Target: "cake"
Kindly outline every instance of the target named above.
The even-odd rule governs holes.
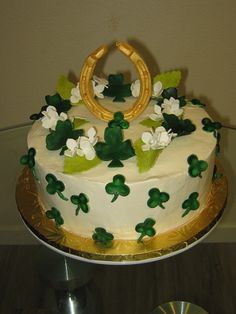
[[[108,80],[92,77],[97,60],[105,54],[107,49],[103,46],[88,57],[83,68],[77,85],[69,81],[64,75],[57,81],[56,92],[53,96],[46,96],[46,105],[41,108],[40,112],[31,116],[35,121],[28,134],[28,153],[21,158],[21,163],[31,169],[37,188],[38,199],[48,219],[54,222],[56,227],[64,229],[80,237],[93,240],[96,245],[111,247],[114,240],[133,240],[142,243],[178,227],[187,224],[201,213],[208,199],[215,170],[215,157],[219,149],[219,136],[220,123],[212,121],[206,111],[203,103],[196,99],[189,100],[184,96],[179,96],[177,88],[181,78],[181,71],[170,71],[158,75],[152,80],[143,60],[132,47],[124,43],[119,43],[118,48],[131,59],[138,71],[139,79],[131,83],[124,83],[124,78],[122,74],[109,75]]]

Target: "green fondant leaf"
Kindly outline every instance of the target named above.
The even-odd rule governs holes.
[[[79,118],[75,118],[73,122],[73,128],[76,129],[89,122],[90,121],[88,121],[85,119]]]
[[[96,157],[92,160],[88,160],[83,156],[69,157],[65,156],[64,163],[64,172],[70,174],[77,172],[81,172],[86,171],[94,167],[95,167],[102,162],[101,161],[100,159]]]
[[[140,139],[138,139],[134,144],[135,153],[137,157],[137,163],[139,170],[140,173],[145,172],[147,171],[155,165],[157,159],[162,151],[163,150],[155,150],[143,151],[142,149],[142,145],[144,145],[143,141]]]
[[[56,90],[60,95],[62,98],[66,99],[70,99],[71,93],[71,89],[75,87],[75,84],[71,82],[63,75],[61,75],[58,80],[56,86]]]
[[[160,120],[156,121],[149,118],[145,119],[140,122],[140,124],[149,128],[156,128],[162,125],[162,120]]]
[[[178,86],[181,79],[181,72],[179,71],[170,71],[158,75],[154,77],[154,78],[153,82],[156,83],[157,81],[161,81],[162,84],[164,89],[166,89],[170,87],[176,87]]]

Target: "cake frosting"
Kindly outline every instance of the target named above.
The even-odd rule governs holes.
[[[28,164],[33,171],[37,187],[39,200],[48,218],[54,220],[58,228],[63,228],[81,237],[94,239],[96,243],[109,246],[113,239],[144,241],[143,240],[174,229],[189,222],[202,212],[207,201],[212,182],[216,151],[219,141],[218,130],[220,126],[216,122],[212,122],[201,102],[196,100],[186,101],[183,106],[175,105],[181,102],[181,98],[167,96],[166,92],[171,92],[171,88],[165,88],[163,78],[159,76],[160,80],[155,84],[156,94],[151,97],[149,103],[142,113],[123,128],[113,122],[102,121],[90,111],[73,86],[70,87],[72,97],[70,103],[77,102],[66,113],[56,110],[57,119],[49,121],[45,118],[47,107],[34,123],[28,135],[28,143],[29,151],[27,156],[23,156],[23,164]],[[119,164],[100,156],[106,155],[103,135],[112,128],[117,129],[122,136],[122,141],[127,143],[124,149],[133,152],[128,156],[120,155]],[[67,138],[67,146],[62,149],[48,149],[48,134],[57,128],[58,120],[62,124],[67,120],[72,121],[72,125],[75,130],[83,130],[83,134],[71,138],[70,145]],[[121,116],[125,108],[131,108],[136,99],[132,96],[124,98],[125,102],[114,102],[112,98],[104,96],[107,82],[103,81],[104,88],[97,89],[103,99],[99,99],[100,104],[114,114],[118,112]],[[183,136],[168,128],[168,116],[174,116],[182,121],[186,120],[191,122],[192,129]],[[81,149],[82,145],[72,151],[67,148],[76,144],[76,139],[84,137],[87,149]],[[136,97],[139,93],[139,82],[135,81],[129,90]],[[82,157],[85,163],[85,167],[75,165]],[[144,164],[150,162],[149,158],[153,151],[155,155],[150,165]],[[155,133],[159,131],[159,141],[155,142]],[[107,241],[103,241],[102,234],[107,236]],[[30,156],[34,161],[29,165]],[[161,142],[160,138],[161,131],[163,136]],[[79,121],[77,127],[74,121]],[[138,148],[137,143],[143,143]],[[51,125],[47,126],[50,121]]]

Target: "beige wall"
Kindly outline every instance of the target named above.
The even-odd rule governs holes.
[[[123,1],[100,0],[95,1],[61,0],[22,0],[0,0],[0,36],[1,40],[0,57],[0,102],[1,106],[0,129],[28,122],[28,115],[39,110],[44,103],[44,95],[53,93],[57,77],[63,73],[78,78],[84,58],[101,44],[110,44],[117,40],[127,41],[137,48],[145,58],[152,75],[172,69],[181,69],[183,73],[182,93],[202,99],[215,119],[219,119],[226,125],[236,126],[236,60],[236,0],[169,0]],[[24,151],[27,130],[23,129],[1,132],[0,140],[1,150],[6,146],[5,155],[1,152],[1,179],[1,186],[1,203],[0,208],[1,212],[0,231],[22,227],[19,219],[15,217],[15,208],[13,194],[19,153]],[[235,184],[235,131],[223,130],[225,138],[222,149],[222,154],[228,173],[231,186]],[[107,73],[130,70],[134,79],[136,74],[132,67],[124,57],[113,51],[101,64],[97,71]],[[236,230],[236,212],[234,196],[231,196],[223,224],[230,230]]]

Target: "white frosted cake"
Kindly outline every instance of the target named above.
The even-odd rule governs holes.
[[[140,82],[136,81],[132,84],[123,84],[121,75],[109,75],[109,81],[94,78],[91,85],[97,101],[110,112],[116,113],[111,122],[101,120],[89,110],[87,105],[81,97],[80,85],[76,86],[63,77],[58,80],[56,95],[46,97],[47,104],[39,113],[32,116],[35,121],[28,135],[28,154],[22,157],[21,162],[31,168],[37,185],[39,200],[48,218],[54,221],[57,226],[84,238],[91,238],[99,245],[111,247],[113,239],[124,239],[143,241],[186,224],[200,214],[207,201],[212,182],[216,150],[219,140],[218,131],[220,123],[212,122],[200,101],[195,99],[191,101],[177,95],[177,88],[180,78],[180,71],[174,71],[158,75],[154,80],[150,100],[143,112],[128,123],[122,113],[135,102],[140,92]]]

